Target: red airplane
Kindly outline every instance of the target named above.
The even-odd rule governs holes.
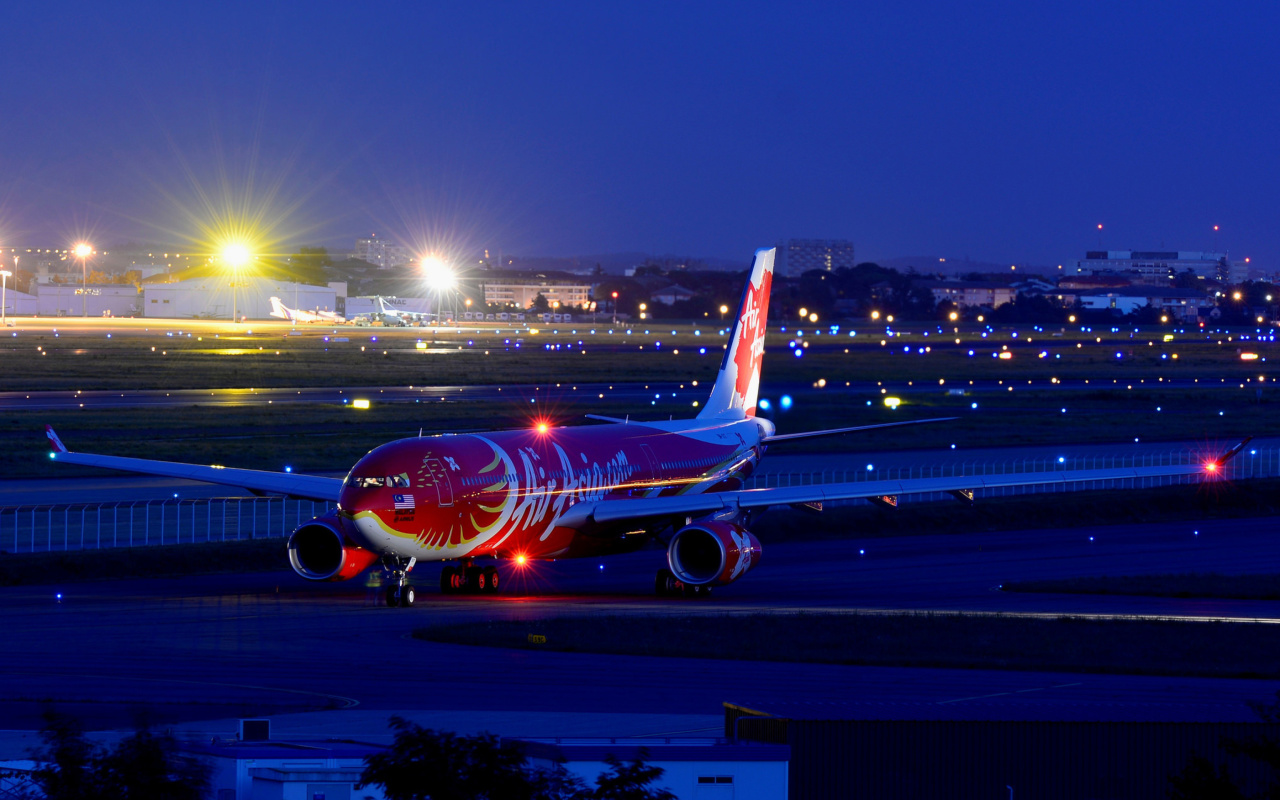
[[[251,490],[337,503],[333,510],[296,528],[287,542],[291,563],[297,574],[312,580],[349,580],[379,561],[391,577],[385,597],[389,606],[410,606],[415,596],[406,576],[419,561],[448,561],[439,578],[442,592],[497,592],[501,578],[495,562],[602,556],[633,551],[656,539],[666,544],[668,566],[657,572],[658,594],[701,594],[739,579],[760,562],[761,545],[749,529],[752,518],[772,506],[820,507],[826,501],[866,498],[893,505],[900,494],[948,492],[971,504],[974,489],[1214,473],[1244,445],[1207,464],[859,482],[750,490],[740,488],[771,443],[932,420],[778,435],[771,421],[755,417],[775,250],[758,250],[716,381],[705,404],[694,419],[646,422],[600,418],[609,424],[567,427],[538,424],[535,428],[479,434],[422,436],[385,443],[361,458],[343,479],[68,452],[51,428],[46,429],[57,461],[241,487]]]

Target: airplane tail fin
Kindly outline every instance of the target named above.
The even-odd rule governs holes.
[[[710,396],[702,411],[697,415],[699,419],[741,419],[755,415],[763,353],[768,307],[776,249],[770,248],[757,250],[748,282],[744,290],[722,363]]]
[[[273,317],[284,319],[292,319],[292,314],[284,306],[278,297],[269,298],[273,310],[268,314]]]

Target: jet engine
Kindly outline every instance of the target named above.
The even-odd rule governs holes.
[[[676,579],[689,586],[708,586],[728,584],[742,576],[758,563],[761,555],[761,545],[754,535],[737,524],[718,521],[707,521],[689,525],[679,530],[671,540],[668,549],[668,565]]]
[[[378,554],[355,544],[347,529],[348,522],[340,517],[335,511],[300,525],[292,534],[288,543],[289,556],[292,567],[299,575],[310,580],[325,581],[346,580],[356,576],[378,560]]]

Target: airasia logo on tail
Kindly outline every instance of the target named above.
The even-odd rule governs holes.
[[[764,351],[764,338],[767,325],[767,312],[771,287],[772,269],[764,269],[761,274],[759,287],[749,282],[737,328],[737,337],[734,347],[733,363],[736,372],[734,385],[735,405],[743,407],[748,417],[755,414],[756,394]]]

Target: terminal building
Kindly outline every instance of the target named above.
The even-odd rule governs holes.
[[[1124,277],[1135,283],[1166,283],[1179,275],[1189,271],[1198,278],[1230,284],[1239,284],[1248,279],[1248,262],[1231,262],[1225,252],[1183,251],[1098,251],[1086,251],[1086,257],[1075,262],[1075,275],[1112,275]]]
[[[780,275],[797,276],[811,270],[831,271],[843,267],[851,268],[855,266],[855,253],[853,241],[838,239],[792,239],[778,244],[775,259],[775,271]]]

